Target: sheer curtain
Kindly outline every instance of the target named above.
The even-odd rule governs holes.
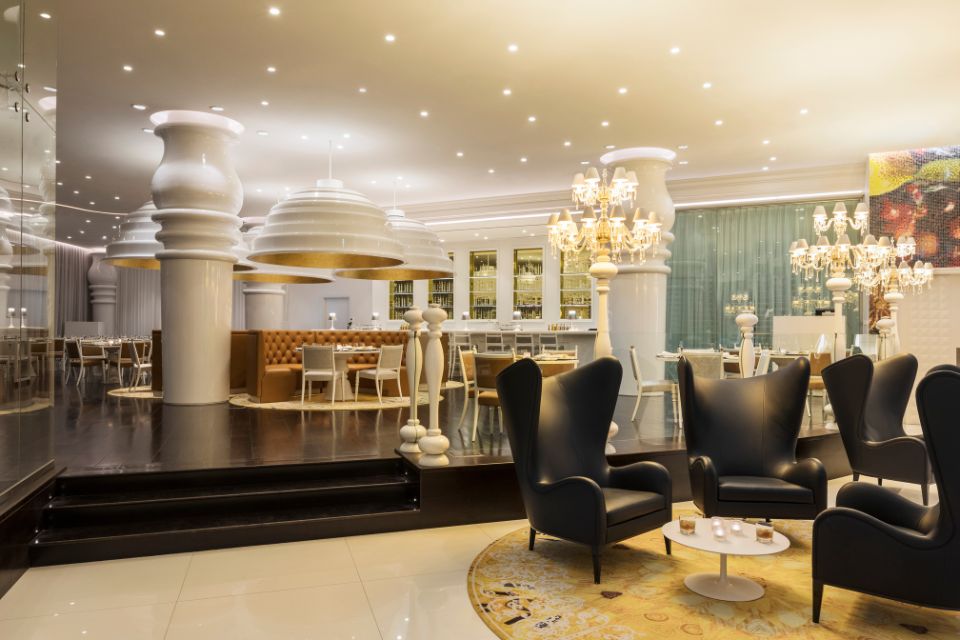
[[[56,242],[54,246],[54,258],[55,284],[54,288],[55,330],[58,335],[63,335],[65,321],[84,321],[89,319],[87,275],[91,260],[90,253],[82,248]]]
[[[733,346],[740,340],[734,317],[746,306],[752,306],[759,319],[755,332],[757,339],[766,345],[771,345],[773,316],[811,314],[815,308],[833,307],[822,276],[815,282],[805,282],[791,273],[788,251],[791,242],[802,237],[813,243],[812,211],[821,204],[830,212],[836,202],[784,203],[678,211],[673,231],[677,238],[670,247],[673,255],[669,263],[673,271],[668,280],[667,311],[667,348]],[[860,297],[851,293],[846,308],[848,341],[860,330]],[[844,201],[850,212],[856,207],[856,201]],[[858,240],[856,233],[851,231],[853,242]]]
[[[153,329],[161,329],[160,270],[125,268],[118,268],[118,290],[117,301],[118,331],[120,335],[135,336],[149,335]]]

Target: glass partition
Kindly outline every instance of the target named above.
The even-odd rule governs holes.
[[[755,343],[780,349],[773,334],[774,318],[778,316],[814,316],[832,313],[831,293],[825,289],[825,274],[809,282],[792,273],[788,252],[791,242],[802,237],[814,243],[812,215],[815,206],[822,205],[830,212],[836,202],[781,203],[749,206],[683,210],[678,211],[673,232],[677,238],[669,247],[673,255],[668,263],[672,270],[668,283],[667,308],[667,349],[734,347],[741,337],[734,318],[741,312],[755,312],[759,320],[755,330]],[[845,310],[848,345],[861,330],[861,295],[854,289],[848,292]],[[823,329],[791,332],[792,337],[783,337],[790,349],[815,350]],[[808,343],[797,344],[799,332],[809,337]],[[852,212],[858,201],[848,199],[845,204]],[[849,230],[853,243],[860,239],[856,231]]]
[[[495,320],[497,316],[497,252],[493,250],[470,252],[469,272],[470,286],[470,318],[478,320]]]
[[[522,319],[542,319],[543,275],[543,248],[534,249],[514,249],[514,284],[513,307],[515,311],[519,311]]]

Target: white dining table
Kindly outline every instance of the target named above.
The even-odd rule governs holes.
[[[336,395],[342,401],[353,398],[353,390],[349,375],[348,361],[350,357],[359,354],[366,354],[379,353],[381,349],[373,347],[359,347],[355,348],[338,348],[334,350],[335,367],[337,371],[341,373],[342,380],[337,382],[337,384],[342,384]],[[333,401],[333,384],[326,384],[323,398],[327,401]],[[295,352],[302,352],[302,347],[296,347]],[[339,393],[342,389],[343,393]]]

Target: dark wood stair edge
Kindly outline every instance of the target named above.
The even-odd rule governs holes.
[[[173,530],[149,533],[38,543],[34,540],[30,547],[31,567],[106,560],[258,545],[272,544],[415,529],[421,526],[421,512],[417,507],[392,511],[266,523],[257,523],[185,530]]]

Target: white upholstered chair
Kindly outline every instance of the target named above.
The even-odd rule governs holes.
[[[358,397],[360,378],[373,379],[379,403],[382,403],[382,384],[384,380],[397,380],[399,385],[400,375],[400,368],[402,363],[404,346],[400,345],[381,346],[376,367],[372,369],[357,370],[355,378],[354,401]],[[415,394],[417,390],[410,390],[411,395]]]
[[[305,401],[306,397],[312,396],[312,383],[316,381],[327,381],[332,385],[331,396],[331,402],[335,402],[337,382],[342,381],[342,373],[336,370],[334,347],[330,346],[304,345],[302,349],[302,369],[301,406]]]

